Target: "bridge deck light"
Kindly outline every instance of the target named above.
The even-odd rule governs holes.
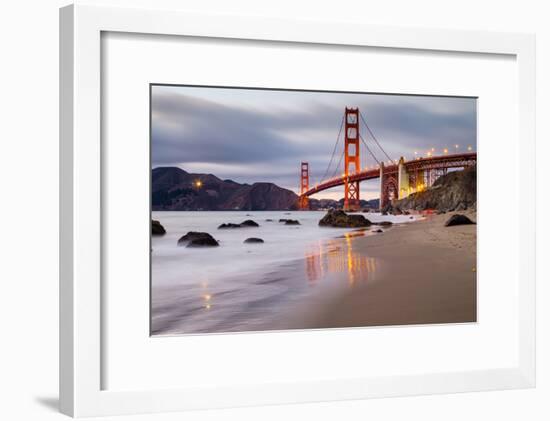
[[[444,154],[447,154],[448,153],[448,149],[446,147],[444,150]]]
[[[468,146],[468,151],[471,151],[472,149],[472,147],[470,146]]]

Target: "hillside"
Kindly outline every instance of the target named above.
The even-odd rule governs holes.
[[[188,210],[285,210],[296,209],[298,197],[294,192],[280,187],[272,183],[239,184],[231,180],[223,180],[211,174],[193,174],[176,167],[159,167],[152,170],[152,209],[156,211],[161,210],[173,210],[177,211]],[[197,181],[200,181],[201,185],[197,187]]]
[[[421,192],[414,193],[405,198],[395,202],[392,207],[401,210],[419,210],[434,209],[440,211],[447,211],[460,210],[475,207],[477,199],[476,182],[476,167],[472,167],[464,170],[451,172],[439,178],[434,182],[433,186]]]

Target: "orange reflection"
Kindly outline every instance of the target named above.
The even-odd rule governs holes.
[[[330,240],[324,244],[321,242],[308,248],[306,252],[306,271],[308,282],[313,285],[323,278],[325,274],[332,273],[343,273],[347,274],[348,283],[351,287],[358,282],[368,282],[373,280],[377,267],[377,260],[360,253],[353,248],[353,242],[352,238],[365,233],[352,232],[344,234],[344,241],[337,240]]]
[[[208,280],[203,280],[200,284],[201,288],[205,291],[204,292],[201,296],[201,300],[205,309],[209,311],[212,306],[212,295],[209,293],[208,288],[209,283]]]

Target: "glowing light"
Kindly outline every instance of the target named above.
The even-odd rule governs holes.
[[[429,157],[431,156],[431,152],[429,150],[427,153],[428,158]]]
[[[198,188],[200,188],[202,185],[202,181],[200,180],[196,180],[195,182],[195,186]]]
[[[431,152],[434,152],[435,150],[436,149],[432,147],[431,150]]]
[[[445,148],[444,150],[444,154],[447,154],[448,153],[448,149]]]
[[[472,147],[470,146],[468,146],[468,151],[471,151],[472,149]]]
[[[458,149],[459,147],[459,145],[457,144],[455,144],[455,148]]]

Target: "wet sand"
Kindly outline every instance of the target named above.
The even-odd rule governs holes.
[[[444,227],[444,223],[452,214],[428,216],[425,220],[390,228],[377,235],[351,238],[354,254],[365,255],[377,261],[376,272],[371,274],[371,280],[362,283],[360,279],[354,285],[335,294],[320,294],[290,317],[277,323],[276,329],[326,328],[418,324],[476,322],[476,225]],[[476,213],[469,211],[463,213],[476,221]],[[344,271],[339,277],[350,277]]]

